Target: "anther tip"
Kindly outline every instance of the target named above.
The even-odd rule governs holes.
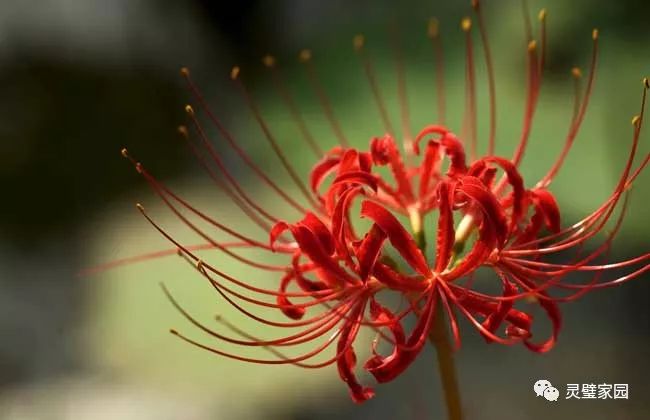
[[[269,54],[266,54],[266,55],[262,57],[262,62],[266,67],[271,68],[275,66],[276,62],[276,61],[275,57]]]
[[[127,148],[122,148],[120,152],[121,154],[124,158],[128,158],[129,156]]]
[[[190,106],[189,104],[185,106],[185,109],[186,113],[190,115],[190,116],[194,115],[194,111],[191,105]]]
[[[180,74],[184,77],[188,77],[190,76],[190,72],[189,68],[185,67],[181,67],[180,72]]]
[[[307,49],[304,49],[300,51],[299,56],[299,60],[302,62],[306,62],[310,60],[312,56],[312,54],[311,50]]]
[[[365,38],[362,34],[358,34],[354,36],[353,41],[353,45],[356,51],[362,49],[365,43]]]
[[[641,119],[639,115],[635,115],[632,119],[631,122],[633,126],[638,126],[640,122]]]
[[[547,10],[544,8],[543,8],[539,11],[538,16],[538,20],[544,22],[547,16]]]
[[[461,21],[461,29],[466,32],[470,31],[472,24],[472,22],[470,18],[468,17],[464,17]]]
[[[572,76],[575,78],[581,78],[582,76],[582,72],[580,68],[578,67],[573,67],[571,70]]]
[[[144,212],[144,208],[140,203],[136,203],[136,207],[139,211]]]
[[[645,77],[642,79],[643,83],[645,89],[650,89],[650,80],[646,77]]]
[[[427,31],[428,35],[430,38],[434,38],[438,36],[439,32],[439,22],[437,18],[433,17],[431,17],[428,22]]]
[[[230,74],[230,78],[235,81],[238,77],[240,72],[240,67],[238,66],[234,66],[231,70]]]
[[[528,44],[528,48],[529,52],[532,52],[536,50],[537,46],[537,41],[535,40],[531,40]]]
[[[179,334],[179,332],[177,330],[173,329],[169,329],[169,332],[174,335],[178,336]]]
[[[598,39],[599,35],[599,30],[596,28],[595,27],[592,31],[592,38],[594,41]]]
[[[184,125],[179,125],[177,128],[178,133],[186,137],[188,134],[188,130],[186,126]]]

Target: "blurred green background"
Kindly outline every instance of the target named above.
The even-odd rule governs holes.
[[[449,126],[459,132],[464,96],[464,52],[459,20],[471,12],[468,2],[418,1],[399,4],[387,1],[250,1],[224,3],[205,0],[115,2],[49,0],[37,3],[6,0],[0,5],[0,184],[4,188],[0,210],[0,419],[212,419],[441,418],[444,413],[433,353],[428,348],[405,374],[391,384],[377,387],[377,397],[362,406],[354,406],[334,367],[315,371],[235,363],[192,348],[168,334],[169,327],[194,332],[166,300],[157,283],[162,281],[201,319],[208,321],[219,313],[254,331],[256,326],[234,315],[180,258],[170,257],[83,277],[76,275],[81,268],[170,246],[137,213],[133,203],[140,202],[177,237],[189,243],[200,242],[162,204],[118,152],[125,145],[150,170],[201,209],[241,231],[259,234],[209,181],[177,135],[176,125],[187,122],[183,107],[191,98],[177,70],[186,65],[214,110],[263,168],[291,186],[227,75],[236,63],[276,136],[302,174],[315,162],[273,88],[259,57],[273,52],[312,132],[324,148],[334,145],[334,138],[297,60],[297,51],[307,46],[314,51],[314,62],[347,137],[360,147],[384,132],[361,66],[352,49],[352,36],[363,32],[395,125],[400,117],[388,27],[397,23],[402,39],[413,131],[436,119],[433,55],[425,32],[429,16],[438,16],[445,50]],[[649,416],[649,290],[646,276],[617,288],[599,291],[563,307],[566,322],[556,349],[542,356],[520,349],[488,345],[470,328],[464,328],[463,347],[456,357],[468,419],[543,419],[547,418],[642,419]],[[548,9],[549,52],[548,65],[533,132],[521,169],[529,186],[546,173],[563,144],[572,109],[573,87],[569,72],[573,65],[588,66],[592,27],[600,27],[601,51],[595,90],[580,136],[552,188],[561,203],[565,225],[582,218],[608,196],[622,170],[631,140],[630,118],[638,112],[642,76],[650,74],[650,4],[643,0],[529,1],[533,17],[542,6]],[[498,153],[509,156],[518,138],[525,101],[524,38],[521,5],[517,0],[483,1],[494,56],[498,101]],[[650,234],[646,206],[650,180],[644,173],[635,184],[627,217],[611,259],[627,258],[647,252]],[[630,400],[545,402],[532,393],[533,382],[547,378],[563,392],[567,383],[629,383]],[[226,149],[217,143],[238,178],[261,201],[295,219]],[[477,50],[480,139],[486,139],[487,87],[481,54]],[[214,259],[231,274],[272,285],[276,279],[218,259]],[[640,154],[648,154],[648,134],[643,135]],[[202,117],[209,134],[215,129]]]

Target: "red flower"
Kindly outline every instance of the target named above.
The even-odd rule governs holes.
[[[273,358],[254,358],[208,345],[173,330],[183,340],[216,354],[233,359],[262,364],[289,364],[310,369],[335,364],[355,403],[367,400],[375,393],[356,378],[356,349],[361,328],[371,329],[376,334],[371,357],[362,365],[380,384],[394,379],[413,362],[445,313],[457,348],[460,344],[457,313],[467,318],[488,341],[506,344],[522,342],[533,351],[544,352],[554,346],[562,323],[558,303],[575,299],[588,291],[621,283],[647,272],[650,253],[616,263],[602,263],[620,226],[626,206],[603,244],[585,254],[581,248],[605,228],[629,187],[648,163],[649,155],[634,166],[648,84],[645,79],[641,114],[634,119],[633,141],[626,166],[614,191],[598,209],[568,228],[562,228],[558,203],[548,188],[566,158],[584,118],[593,85],[598,36],[594,30],[594,55],[584,95],[579,98],[562,151],[545,177],[529,189],[518,169],[526,148],[541,84],[545,53],[545,14],[540,14],[540,49],[528,32],[528,88],[521,139],[511,158],[495,156],[496,104],[490,51],[478,1],[474,1],[487,67],[490,97],[490,126],[487,156],[477,157],[475,81],[470,20],[463,20],[462,27],[467,34],[467,107],[463,135],[457,136],[444,125],[444,108],[440,108],[439,124],[426,126],[412,139],[410,132],[403,65],[398,57],[398,90],[402,107],[404,151],[400,151],[371,63],[363,50],[364,38],[354,40],[387,133],[371,140],[367,152],[351,147],[341,129],[306,49],[299,55],[339,145],[322,154],[276,68],[274,58],[266,56],[263,63],[272,70],[275,84],[304,138],[318,159],[308,179],[299,175],[277,141],[234,67],[231,76],[283,168],[304,199],[294,199],[278,181],[259,168],[205,103],[185,68],[182,72],[200,105],[228,146],[255,177],[299,216],[279,216],[270,211],[242,186],[207,136],[190,105],[186,109],[199,140],[193,142],[184,126],[179,130],[208,176],[241,211],[243,218],[260,228],[263,239],[244,234],[201,211],[166,186],[123,151],[171,211],[205,243],[191,246],[180,243],[138,206],[145,216],[197,270],[220,297],[246,316],[281,334],[263,340],[224,320],[219,321],[235,335],[223,334],[198,321],[164,289],[172,303],[189,321],[208,335],[239,347],[264,347]],[[252,269],[276,273],[278,282],[272,287],[261,287],[253,278],[240,279],[201,259],[196,251],[215,248]],[[531,338],[532,316],[514,305],[525,299],[535,301],[546,312],[553,328],[550,338],[540,343]],[[492,267],[502,292],[493,296],[473,289],[473,275],[479,267]],[[437,211],[435,251],[429,259],[423,231],[429,215]],[[241,250],[249,247],[279,258],[281,263],[272,264],[251,259]],[[250,308],[281,310],[290,320],[277,323]],[[442,67],[436,22],[429,29],[438,59],[438,80],[442,81]],[[567,281],[568,274],[593,271],[594,276],[586,285]],[[219,242],[198,223],[207,224],[233,238],[231,242]],[[602,282],[601,276],[609,271],[631,271]],[[406,308],[392,309],[385,301],[406,301]],[[292,355],[292,349],[310,344],[312,349]],[[412,234],[404,226],[398,216],[408,216]],[[391,347],[388,356],[379,351],[380,342]],[[439,83],[440,103],[444,103],[443,82]],[[363,229],[359,219],[371,221],[370,227]],[[548,260],[557,253],[565,263]],[[330,347],[334,349],[329,357],[324,355]]]

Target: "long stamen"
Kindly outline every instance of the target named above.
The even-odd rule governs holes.
[[[254,347],[259,346],[292,346],[311,341],[321,336],[332,329],[342,318],[340,307],[333,311],[310,327],[297,333],[277,339],[267,340],[263,340],[259,339],[251,341],[240,340],[225,336],[207,327],[190,314],[173,296],[167,287],[161,283],[161,288],[169,301],[187,320],[198,328],[215,338],[237,345]]]
[[[630,173],[638,145],[646,105],[647,95],[650,84],[647,79],[644,79],[640,113],[631,120],[634,127],[634,135],[632,144],[625,168],[614,191],[602,205],[590,215],[571,227],[560,232],[546,237],[540,238],[518,247],[519,249],[506,251],[512,255],[538,255],[542,253],[551,253],[560,251],[585,242],[599,232],[608,221],[622,194],[630,187],[631,183],[645,166],[650,158],[650,153],[630,177]],[[554,245],[543,248],[527,249],[522,248],[553,240],[571,231],[575,232],[563,240],[557,241]]]
[[[405,70],[404,65],[404,59],[398,30],[396,26],[391,26],[391,39],[393,47],[397,78],[398,96],[400,107],[401,122],[403,135],[404,150],[408,153],[413,153],[412,146],[412,138],[410,116],[407,91]]]
[[[295,304],[292,306],[303,308],[319,305],[325,302],[341,297],[345,291],[334,292],[331,290],[323,290],[316,292],[303,292],[295,293],[283,292],[255,287],[247,283],[230,276],[210,265],[204,262],[194,253],[177,241],[149,216],[143,206],[139,203],[135,205],[141,213],[152,226],[179,249],[179,254],[184,258],[204,276],[221,296],[237,309],[242,310],[240,306],[225,294],[227,293],[241,300],[260,306],[271,308],[282,308],[287,306],[254,299],[237,292],[227,287],[213,278],[208,272],[209,271],[217,275],[221,278],[235,285],[252,292],[275,297],[281,296],[286,297],[315,298],[307,303]],[[289,326],[294,326],[298,324],[294,323],[271,323],[268,325]],[[308,321],[304,320],[302,325],[313,322],[313,319],[321,319],[316,317]],[[243,310],[244,313],[249,314],[249,312]],[[254,318],[258,320],[262,319],[258,317]]]
[[[599,271],[588,285],[582,285],[575,288],[583,287],[587,290],[598,284],[599,277],[606,270],[624,267],[644,260],[649,258],[650,254],[631,260],[613,264],[605,265],[589,265],[593,260],[597,258],[602,254],[608,252],[611,247],[611,243],[620,229],[626,212],[628,201],[626,197],[623,207],[613,229],[609,234],[605,242],[590,254],[582,259],[573,261],[569,264],[557,264],[506,257],[503,261],[509,261],[504,264],[511,268],[515,268],[525,274],[530,274],[534,276],[551,277],[535,289],[528,289],[525,294],[508,296],[508,299],[515,299],[531,293],[537,294],[550,287],[555,286],[562,288],[574,288],[570,285],[564,285],[559,282],[565,275],[575,271]],[[558,268],[558,271],[546,271],[534,270],[525,266],[526,264],[546,268]],[[572,297],[574,300],[577,296]]]
[[[201,141],[203,146],[208,152],[213,161],[217,166],[222,175],[227,179],[239,196],[262,216],[274,223],[278,221],[279,219],[269,213],[249,197],[237,180],[229,171],[216,150],[208,139],[205,132],[202,127],[195,118],[193,108],[188,105],[186,110]]]
[[[312,134],[307,127],[303,117],[293,98],[289,92],[277,66],[275,56],[267,55],[262,58],[263,65],[271,70],[272,83],[279,94],[282,100],[290,111],[291,115],[301,134],[303,139],[309,146],[313,152],[318,158],[322,157],[324,153]]]
[[[271,147],[290,177],[311,205],[316,209],[320,209],[320,204],[316,202],[303,181],[299,176],[281,149],[272,133],[267,123],[264,119],[259,109],[239,75],[240,71],[240,67],[234,67],[231,72],[231,79],[235,82],[263,133]]]
[[[224,326],[233,332],[247,339],[257,341],[262,341],[255,336],[244,331],[231,322],[227,320],[221,315],[215,316],[215,321],[220,324]],[[281,359],[289,359],[289,357],[285,355],[281,352],[271,346],[264,346],[265,350],[266,349],[274,355]],[[299,363],[295,363],[296,366],[303,366]]]
[[[539,29],[540,51],[539,68],[538,72],[540,75],[540,79],[546,64],[547,54],[547,45],[548,47],[547,38],[546,23],[547,17],[547,13],[546,9],[541,9],[538,15],[539,25],[540,23]]]
[[[188,104],[185,109],[203,145],[208,151],[211,157],[222,173],[245,201],[266,218],[275,223],[278,219],[267,212],[254,202],[243,190],[234,176],[230,172],[214,147],[208,138],[207,135],[199,122],[192,107]],[[264,173],[258,168],[237,145],[237,150],[245,154],[240,154],[240,157],[246,156],[245,160],[250,168],[270,187],[292,207],[300,213],[304,213],[305,209],[290,197],[282,190]]]
[[[435,18],[430,18],[428,25],[428,35],[431,40],[431,42],[434,54],[437,97],[438,102],[437,104],[438,120],[439,124],[444,125],[446,117],[446,101],[444,75],[444,57],[441,37],[439,31],[439,21]]]
[[[277,360],[270,360],[251,358],[230,353],[219,350],[198,342],[188,337],[174,329],[170,329],[170,333],[178,337],[182,340],[192,345],[217,355],[235,360],[260,364],[276,365],[285,364],[295,364],[314,357],[322,352],[334,342],[339,333],[333,334],[326,342],[315,349],[307,353],[297,357]]]
[[[291,206],[295,209],[303,214],[306,210],[290,197],[261,170],[253,161],[250,157],[237,143],[234,138],[212,111],[210,109],[205,100],[192,81],[188,68],[182,68],[181,72],[194,96],[196,97],[199,103],[210,119],[215,125],[221,135],[242,160],[258,177],[281,197]],[[201,137],[205,137],[207,145],[210,143],[207,138],[196,117],[192,107],[188,105],[186,111],[192,120],[197,130],[201,132]],[[213,157],[217,155],[210,144],[209,148]]]
[[[527,146],[537,105],[539,94],[539,81],[538,66],[537,43],[534,39],[527,45],[527,93],[526,102],[523,120],[522,131],[519,142],[512,159],[513,165],[518,166],[522,159]]]
[[[231,306],[244,315],[256,321],[269,326],[287,328],[291,328],[303,326],[311,324],[327,316],[328,312],[323,312],[311,318],[293,322],[276,322],[256,315],[243,307],[234,300],[229,295],[233,296],[248,303],[252,303],[257,306],[281,309],[287,306],[257,300],[233,291],[216,281],[206,270],[204,265],[199,259],[196,268],[209,282],[218,294],[226,300]],[[307,303],[299,304],[294,304],[293,307],[300,308],[306,308],[320,305],[324,302],[332,301],[340,298],[344,296],[344,292],[337,292],[333,293],[329,292],[330,294],[321,297]],[[284,296],[290,296],[288,293]]]
[[[488,80],[489,100],[489,130],[488,155],[493,155],[495,150],[496,128],[496,112],[497,108],[496,103],[496,97],[495,78],[490,45],[488,41],[488,36],[480,2],[479,0],[472,0],[472,5],[477,16],[479,29],[483,48]]]
[[[190,139],[188,131],[185,126],[179,126],[178,131],[181,136],[186,142],[192,153],[215,184],[219,188],[244,212],[248,218],[266,232],[270,232],[270,226],[255,213],[239,196],[237,192],[232,189],[221,179],[217,175],[211,167],[207,163],[205,158]]]
[[[571,148],[578,133],[585,115],[593,87],[593,83],[595,78],[596,66],[598,55],[598,29],[593,29],[592,34],[593,46],[590,70],[584,95],[581,104],[579,112],[576,118],[572,123],[568,134],[565,140],[565,144],[558,158],[555,163],[549,171],[536,186],[544,188],[550,184],[562,165]]]
[[[364,44],[365,46],[365,39],[363,35],[356,35],[353,40],[353,45],[355,50],[358,54],[363,65],[365,74],[371,88],[375,102],[377,106],[383,123],[385,128],[389,134],[394,135],[395,133],[388,114],[377,80],[372,63],[365,51]]]
[[[315,92],[320,104],[331,127],[340,144],[345,147],[349,147],[349,143],[342,130],[335,116],[331,105],[329,99],[324,90],[321,83],[312,60],[312,52],[308,49],[303,49],[299,54],[299,58],[300,62],[305,64],[306,72],[313,91]]]
[[[631,171],[638,146],[646,104],[648,90],[650,86],[648,79],[644,79],[640,113],[632,119],[632,124],[634,128],[633,140],[629,155],[624,170],[614,191],[608,200],[598,209],[593,213],[596,217],[589,221],[583,229],[563,241],[558,242],[556,246],[544,248],[543,250],[556,249],[561,249],[569,244],[582,241],[583,242],[600,231],[607,222],[618,202],[621,196],[630,186],[631,181],[629,175]],[[644,162],[634,173],[634,177],[642,170],[650,155],[649,153]],[[601,219],[597,226],[587,233],[581,236],[579,234],[595,225]]]
[[[578,116],[580,108],[580,104],[582,92],[581,79],[582,81],[582,70],[578,67],[573,67],[571,71],[572,76],[574,81],[574,102],[573,111],[572,124],[574,124]]]
[[[265,270],[279,272],[285,272],[290,270],[286,265],[272,265],[260,263],[242,256],[237,253],[232,251],[221,243],[215,240],[187,218],[177,208],[167,197],[164,190],[153,178],[150,183],[166,205],[182,222],[203,239],[227,255],[240,262],[249,266]],[[148,175],[144,175],[149,179]]]
[[[477,155],[477,143],[476,102],[475,70],[473,54],[473,44],[471,31],[472,23],[470,18],[466,17],[461,20],[461,28],[465,34],[466,46],[466,65],[465,69],[466,83],[466,97],[465,126],[470,145],[470,160],[474,160]]]
[[[173,192],[164,185],[160,183],[150,174],[145,169],[142,164],[131,157],[126,149],[122,149],[122,155],[130,161],[134,166],[137,172],[141,174],[159,196],[164,199],[164,194],[168,195],[180,203],[184,207],[220,230],[234,237],[251,245],[262,249],[271,250],[269,245],[255,240],[239,233],[214,220],[198,210]],[[284,247],[277,247],[274,249],[286,252],[292,252]],[[142,205],[138,205],[138,209],[144,214]]]

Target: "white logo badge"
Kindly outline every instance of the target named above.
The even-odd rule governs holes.
[[[536,381],[533,387],[536,396],[543,396],[546,400],[551,401],[557,401],[559,397],[559,391],[557,388],[553,387],[550,381],[543,379],[539,379],[541,380]]]

